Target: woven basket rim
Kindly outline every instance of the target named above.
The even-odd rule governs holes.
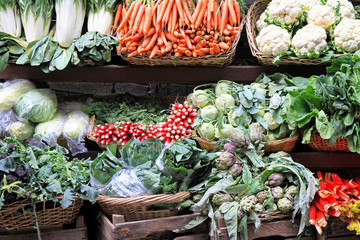
[[[247,15],[243,14],[240,21],[239,30],[234,40],[228,50],[220,53],[216,55],[199,56],[195,58],[186,56],[177,58],[176,61],[176,66],[206,65],[211,66],[211,65],[218,66],[222,66],[226,65],[231,64],[235,55],[237,45],[240,39],[242,31],[246,22],[246,16]],[[132,64],[139,65],[152,65],[150,66],[163,65],[174,66],[173,57],[163,56],[159,57],[158,55],[151,59],[149,59],[148,56],[136,56],[129,58],[124,53],[118,52],[118,55],[122,57],[122,59]],[[209,60],[216,61],[209,64]],[[227,61],[230,60],[230,62]]]
[[[297,131],[294,136],[290,137],[277,140],[271,141],[267,143],[268,146],[275,145],[283,144],[286,143],[291,142],[295,142],[297,141],[299,137],[299,133]]]
[[[340,136],[332,146],[328,146],[328,142],[327,140],[322,138],[317,130],[313,130],[311,134],[310,141],[308,145],[313,149],[319,151],[335,151],[350,152],[349,146],[348,143],[348,138],[341,138]]]
[[[259,51],[256,45],[256,35],[257,37],[256,23],[259,18],[261,14],[266,8],[266,7],[271,0],[256,0],[250,7],[247,14],[246,19],[246,31],[249,45],[252,55],[257,58],[260,64],[273,66],[272,61],[276,57]],[[280,59],[279,65],[329,65],[332,60],[344,55],[345,54],[334,54],[329,61],[323,61],[319,58],[302,58],[285,56]]]

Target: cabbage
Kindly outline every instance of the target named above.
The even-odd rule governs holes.
[[[231,109],[227,115],[227,116],[229,123],[235,127],[239,125],[238,124],[237,118],[240,117],[243,112],[241,108],[237,108],[235,109]]]
[[[258,106],[259,111],[255,114],[255,116],[262,117],[265,115],[265,107],[260,104]]]
[[[272,114],[270,112],[266,112],[264,116],[264,119],[267,121],[269,130],[273,130],[279,127],[281,125],[278,123],[276,123],[274,119]]]
[[[12,137],[18,140],[24,140],[29,138],[32,137],[32,136],[34,132],[34,125],[31,123],[27,121],[16,121],[9,126],[9,132]]]
[[[8,129],[9,125],[10,125],[14,122],[18,120],[18,116],[17,115],[13,109],[11,109],[7,111],[0,111],[0,137],[4,137],[8,136]]]
[[[219,96],[218,96],[215,101],[215,104],[218,109],[218,110],[225,111],[230,107],[235,106],[235,99],[231,96],[233,95],[227,94],[223,94]]]
[[[222,80],[218,82],[215,88],[215,93],[217,97],[223,94],[231,94],[231,89],[229,85],[229,81],[223,80]]]
[[[203,122],[200,126],[197,131],[201,138],[205,139],[210,141],[214,139],[215,133],[215,128],[212,123]]]
[[[51,135],[55,137],[56,139],[60,137],[62,133],[63,129],[63,125],[65,120],[65,116],[63,112],[59,111],[58,111],[52,119],[42,123],[40,123],[36,126],[35,130],[35,134],[39,136],[39,137],[43,137],[45,136],[49,137]]]
[[[215,130],[215,137],[218,139],[223,139],[228,138],[229,134],[233,131],[234,127],[230,124],[222,124],[222,128],[219,130],[217,127]]]
[[[261,84],[257,83],[253,83],[249,85],[254,88],[255,88],[257,92],[261,93],[262,95],[266,96],[267,90],[262,87]]]
[[[15,106],[16,111],[21,118],[27,119],[33,122],[39,123],[44,122],[53,118],[55,113],[57,109],[57,98],[55,94],[52,90],[48,89],[35,89],[21,96]]]
[[[15,104],[19,97],[31,90],[35,89],[35,85],[31,82],[27,80],[23,79],[19,79],[17,80],[9,81],[5,82],[2,89],[0,89],[0,111],[6,111],[11,109]]]
[[[200,115],[202,119],[208,119],[212,120],[216,119],[216,118],[218,115],[218,108],[217,110],[216,106],[212,105],[207,105],[209,106],[205,106],[205,107],[200,109]]]
[[[63,131],[65,136],[71,139],[77,139],[85,137],[87,133],[87,131],[89,123],[89,116],[80,110],[76,110],[72,112],[71,112],[68,117],[64,125],[64,127]]]

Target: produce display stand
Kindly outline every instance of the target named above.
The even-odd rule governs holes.
[[[84,240],[88,239],[87,229],[84,220],[84,216],[79,216],[77,219],[75,228],[69,225],[57,225],[46,228],[41,228],[41,236],[43,240],[58,240],[69,239]],[[37,240],[38,238],[37,234],[35,229],[32,230],[23,231],[19,230],[9,232],[8,231],[6,235],[0,232],[0,240]]]
[[[316,240],[352,240],[359,239],[359,236],[354,235],[354,233],[346,229],[347,224],[338,219],[332,218],[330,218],[327,226],[324,230],[323,235],[318,235],[317,233]]]

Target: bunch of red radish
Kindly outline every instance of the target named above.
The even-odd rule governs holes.
[[[182,139],[191,132],[191,127],[197,115],[197,111],[189,104],[185,100],[184,104],[176,103],[172,105],[171,114],[167,118],[168,121],[160,123],[159,126],[152,125],[146,126],[140,123],[122,122],[120,127],[120,122],[107,124],[104,125],[98,124],[92,133],[98,143],[109,144],[113,143],[125,145],[130,139],[137,139],[141,141],[151,138],[156,138],[162,140],[166,145],[172,141],[180,140]]]

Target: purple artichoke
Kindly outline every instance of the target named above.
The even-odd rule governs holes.
[[[256,199],[257,197],[258,202],[262,203],[266,200],[267,196],[267,191],[261,191],[256,194]]]
[[[215,193],[217,194],[213,195],[212,200],[213,204],[217,206],[221,206],[223,203],[228,202],[232,202],[233,200],[233,199],[229,194],[223,193]]]
[[[285,197],[286,198],[281,198],[277,203],[278,209],[283,212],[290,212],[293,207],[293,202],[287,198]]]
[[[263,130],[262,126],[258,123],[253,123],[249,126],[251,142],[255,145],[259,145],[263,138]]]
[[[227,143],[224,145],[224,149],[228,152],[231,152],[237,148],[238,147],[231,143]]]
[[[284,192],[283,188],[279,187],[281,186],[278,186],[271,188],[271,192],[273,197],[275,201],[280,199],[283,198],[284,194]]]
[[[285,179],[285,175],[281,173],[275,172],[276,173],[272,173],[268,178],[266,184],[271,187],[277,186],[281,185],[284,181]]]
[[[258,213],[262,213],[264,211],[263,206],[263,204],[261,203],[256,203],[254,209],[255,212]]]
[[[249,144],[249,140],[244,131],[238,128],[234,128],[229,135],[229,140],[230,138],[231,143],[240,148],[247,148]]]
[[[221,152],[221,153],[217,161],[216,168],[221,169],[227,169],[233,165],[235,165],[234,164],[236,160],[234,155],[228,152]]]
[[[242,171],[243,167],[241,163],[236,163],[230,167],[229,172],[233,177],[235,177],[239,176]]]

